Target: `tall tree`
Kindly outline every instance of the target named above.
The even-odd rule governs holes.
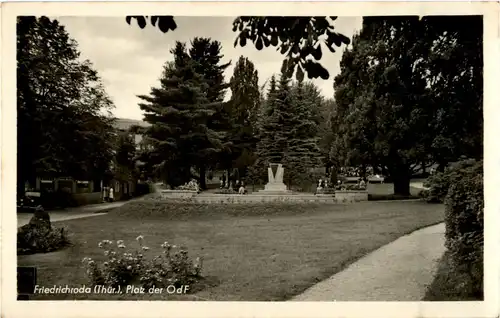
[[[255,154],[258,134],[257,119],[260,111],[261,99],[258,81],[258,73],[253,63],[247,58],[240,56],[230,81],[231,94],[230,105],[232,129],[232,157],[234,161],[234,166],[240,170],[240,176],[245,175],[247,167],[253,164],[255,160]]]
[[[132,177],[133,178],[138,176],[138,171],[136,168],[136,146],[135,141],[132,135],[128,131],[119,133],[116,139],[115,151],[114,160],[114,165],[113,170],[115,178],[121,181],[126,182],[130,181]]]
[[[209,128],[218,107],[209,101],[207,95],[209,85],[203,75],[199,74],[195,70],[199,65],[189,56],[185,43],[177,42],[175,47],[171,51],[174,56],[174,61],[165,64],[163,75],[160,81],[161,85],[158,89],[153,87],[149,96],[138,96],[145,102],[138,105],[145,113],[145,120],[152,125],[144,130],[145,137],[149,146],[142,156],[143,160],[153,162],[166,183],[174,187],[184,183],[192,177],[191,168],[199,167],[203,160],[216,156],[222,149],[224,136],[220,132]]]
[[[272,161],[275,136],[275,132],[279,131],[280,127],[277,123],[277,94],[278,90],[275,76],[273,75],[270,80],[266,98],[262,100],[261,110],[258,112],[257,127],[257,131],[258,141],[256,147],[256,160],[251,167],[249,172],[251,180],[255,183],[265,182],[267,179],[267,166],[274,161]]]
[[[408,195],[410,178],[422,163],[443,160],[450,160],[453,155],[445,159],[436,149],[444,149],[442,140],[453,141],[444,143],[456,150],[447,153],[470,155],[474,152],[465,153],[461,150],[465,140],[475,140],[473,136],[480,134],[481,120],[478,115],[480,107],[476,102],[473,112],[457,104],[457,99],[442,98],[447,89],[435,84],[435,78],[452,78],[466,84],[471,81],[472,73],[481,74],[482,66],[475,64],[474,72],[470,70],[470,66],[456,59],[452,67],[438,50],[440,39],[448,32],[443,25],[438,32],[436,18],[402,17],[374,17],[364,19],[361,34],[353,38],[353,47],[344,53],[341,64],[341,73],[335,79],[336,100],[338,105],[337,120],[337,138],[343,145],[336,145],[335,149],[343,151],[343,157],[353,164],[370,164],[379,165],[388,172],[394,181],[394,190],[396,194]],[[445,115],[449,110],[452,102],[453,115],[464,119],[474,113],[466,129],[462,129],[462,139],[451,137],[452,131],[459,120],[450,118]],[[465,90],[464,99],[469,101],[481,94],[476,90]],[[476,49],[470,50],[481,56],[480,44],[463,41],[462,44],[471,46]],[[435,103],[443,100],[449,103],[442,108]],[[437,60],[446,65],[437,69],[434,65]],[[470,63],[480,61],[470,57]],[[464,22],[450,19],[459,25]],[[457,67],[460,71],[450,70]],[[445,83],[454,84],[450,80]],[[477,28],[473,32],[477,35]],[[440,59],[435,57],[436,52]],[[467,32],[463,29],[459,32]],[[453,89],[457,91],[457,85]]]
[[[329,79],[329,73],[319,62],[323,55],[322,47],[333,53],[338,46],[351,43],[349,38],[335,31],[334,22],[338,17],[288,17],[284,16],[262,17],[239,16],[233,21],[233,32],[239,32],[233,46],[245,47],[249,39],[258,50],[271,46],[276,47],[285,58],[282,65],[282,71],[285,76],[292,77],[295,71],[297,80],[302,80],[306,72],[309,79],[316,78]],[[139,28],[145,28],[149,22],[153,27],[157,26],[164,33],[175,30],[177,26],[173,16],[126,16],[126,22],[131,25],[132,19],[138,22]]]
[[[43,16],[39,18],[26,16],[17,18],[17,87],[18,127],[18,191],[22,193],[26,180],[33,184],[36,177],[54,177],[67,176],[83,179],[99,179],[108,168],[112,156],[110,138],[112,131],[112,119],[109,112],[113,106],[102,85],[98,76],[89,61],[81,61],[76,41],[70,38],[66,30],[56,21]]]
[[[436,130],[431,146],[431,154],[434,161],[439,164],[441,170],[450,162],[455,161],[462,156],[478,159],[483,156],[483,69],[482,38],[483,22],[481,16],[467,16],[463,20],[452,16],[445,17],[427,17],[426,22],[426,32],[431,35],[434,40],[429,53],[427,79],[431,93],[435,115],[431,120]]]
[[[226,158],[231,156],[231,115],[230,104],[223,102],[229,84],[224,81],[224,71],[230,66],[231,62],[221,64],[223,57],[221,53],[222,47],[220,42],[205,38],[196,37],[191,41],[191,45],[189,51],[189,56],[193,62],[195,72],[202,76],[207,86],[206,96],[213,114],[207,122],[208,129],[218,133],[223,148],[218,151],[200,155],[200,159],[196,167],[199,174],[200,185],[202,189],[206,189],[206,172],[207,168],[214,168],[220,162],[226,163]]]
[[[319,107],[322,98],[317,87],[310,83],[303,83],[300,81],[293,85],[291,95],[291,106],[288,112],[289,118],[287,125],[288,129],[286,136],[287,144],[287,148],[283,160],[288,171],[286,175],[286,180],[289,185],[303,185],[305,181],[306,183],[315,182],[312,178],[311,169],[319,167],[322,163],[321,152],[319,148],[319,130],[320,116]]]

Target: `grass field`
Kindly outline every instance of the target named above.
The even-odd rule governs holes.
[[[443,221],[443,205],[432,205],[417,201],[371,202],[332,206],[304,205],[224,205],[169,204],[149,201],[136,201],[125,205],[99,217],[57,222],[57,226],[66,226],[74,245],[64,250],[53,253],[18,257],[18,266],[36,266],[38,270],[38,284],[46,286],[63,285],[77,287],[87,283],[81,261],[83,257],[91,257],[96,260],[103,259],[102,250],[97,247],[98,242],[105,239],[131,242],[140,234],[144,235],[146,243],[155,255],[161,250],[160,244],[166,241],[186,247],[191,257],[204,256],[203,273],[206,277],[206,288],[192,295],[184,295],[181,299],[191,300],[274,301],[286,300],[335,273],[371,251],[417,229]],[[179,300],[171,295],[68,295],[37,295],[35,299],[151,299]]]

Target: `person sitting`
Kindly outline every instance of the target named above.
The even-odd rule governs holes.
[[[242,195],[246,194],[247,191],[246,190],[243,182],[241,182],[240,186],[238,191],[240,195]]]
[[[361,179],[359,183],[359,187],[362,188],[366,188],[366,183],[364,179]]]

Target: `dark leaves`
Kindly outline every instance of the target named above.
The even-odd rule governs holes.
[[[166,33],[171,30],[174,31],[177,27],[175,22],[173,16],[151,16],[150,18],[147,16],[127,16],[126,21],[130,26],[132,19],[136,20],[140,28],[143,29],[147,26],[148,22],[146,21],[149,19],[152,26],[158,26],[161,32]]]
[[[259,37],[256,42],[255,45],[256,49],[260,51],[261,50],[263,49],[263,42],[262,37]]]
[[[336,17],[252,17],[241,16],[234,19],[232,28],[233,32],[240,32],[235,40],[234,45],[246,46],[248,39],[254,44],[257,50],[261,50],[265,47],[273,46],[278,48],[282,55],[286,55],[288,59],[287,66],[287,72],[293,76],[293,71],[298,64],[308,73],[313,72],[307,76],[314,78],[328,78],[328,73],[319,63],[311,64],[307,61],[308,57],[312,57],[317,61],[321,60],[322,56],[321,41],[325,44],[331,52],[336,52],[334,46],[339,47],[350,42],[349,38],[333,31],[334,29],[330,21],[336,20]],[[158,25],[159,29],[165,33],[171,30],[175,30],[177,26],[172,16],[152,16],[150,19],[152,26]],[[129,25],[132,19],[136,19],[139,27],[144,28],[147,24],[148,17],[140,16],[129,16],[125,18]],[[326,34],[326,39],[320,41],[320,37]],[[297,55],[301,58],[296,59]]]
[[[322,56],[321,42],[324,42],[331,52],[335,52],[334,46],[340,47],[343,44],[350,44],[350,39],[339,33],[333,32],[333,27],[327,17],[239,17],[233,21],[233,31],[238,30],[240,33],[237,38],[245,37],[246,32],[257,35],[253,39],[249,37],[257,49],[259,50],[270,45],[277,47],[281,54],[286,56],[281,69],[292,77],[296,66],[297,72],[305,70],[309,78],[320,78],[327,79],[329,76],[328,71],[317,62],[310,62],[308,58],[312,58],[317,61],[321,60]],[[326,34],[326,39],[319,39]],[[330,17],[330,20],[335,20],[335,17]],[[304,75],[296,74],[300,77]]]
[[[319,46],[314,50],[312,54],[315,59],[317,60],[321,60],[322,56],[321,45],[317,45]]]
[[[141,29],[144,29],[147,24],[146,21],[145,17],[139,16],[134,18],[136,19],[138,24]]]

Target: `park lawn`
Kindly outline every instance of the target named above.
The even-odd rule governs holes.
[[[156,255],[161,251],[160,244],[166,241],[186,247],[191,257],[204,256],[203,273],[207,278],[204,284],[205,288],[191,295],[181,296],[185,300],[276,301],[287,300],[320,281],[336,273],[366,254],[396,239],[417,229],[441,222],[444,216],[444,209],[442,205],[427,204],[420,201],[370,202],[330,205],[209,205],[169,203],[149,201],[139,201],[129,203],[103,216],[58,222],[56,226],[65,226],[68,230],[74,245],[59,252],[18,257],[18,266],[36,266],[38,270],[38,284],[46,286],[65,285],[77,287],[87,283],[81,261],[84,256],[98,260],[103,259],[102,250],[97,247],[98,242],[105,239],[133,242],[138,235],[143,234],[146,242],[151,249],[148,253]],[[176,300],[180,299],[167,294],[157,295],[60,295],[37,295],[34,299],[85,299]]]

